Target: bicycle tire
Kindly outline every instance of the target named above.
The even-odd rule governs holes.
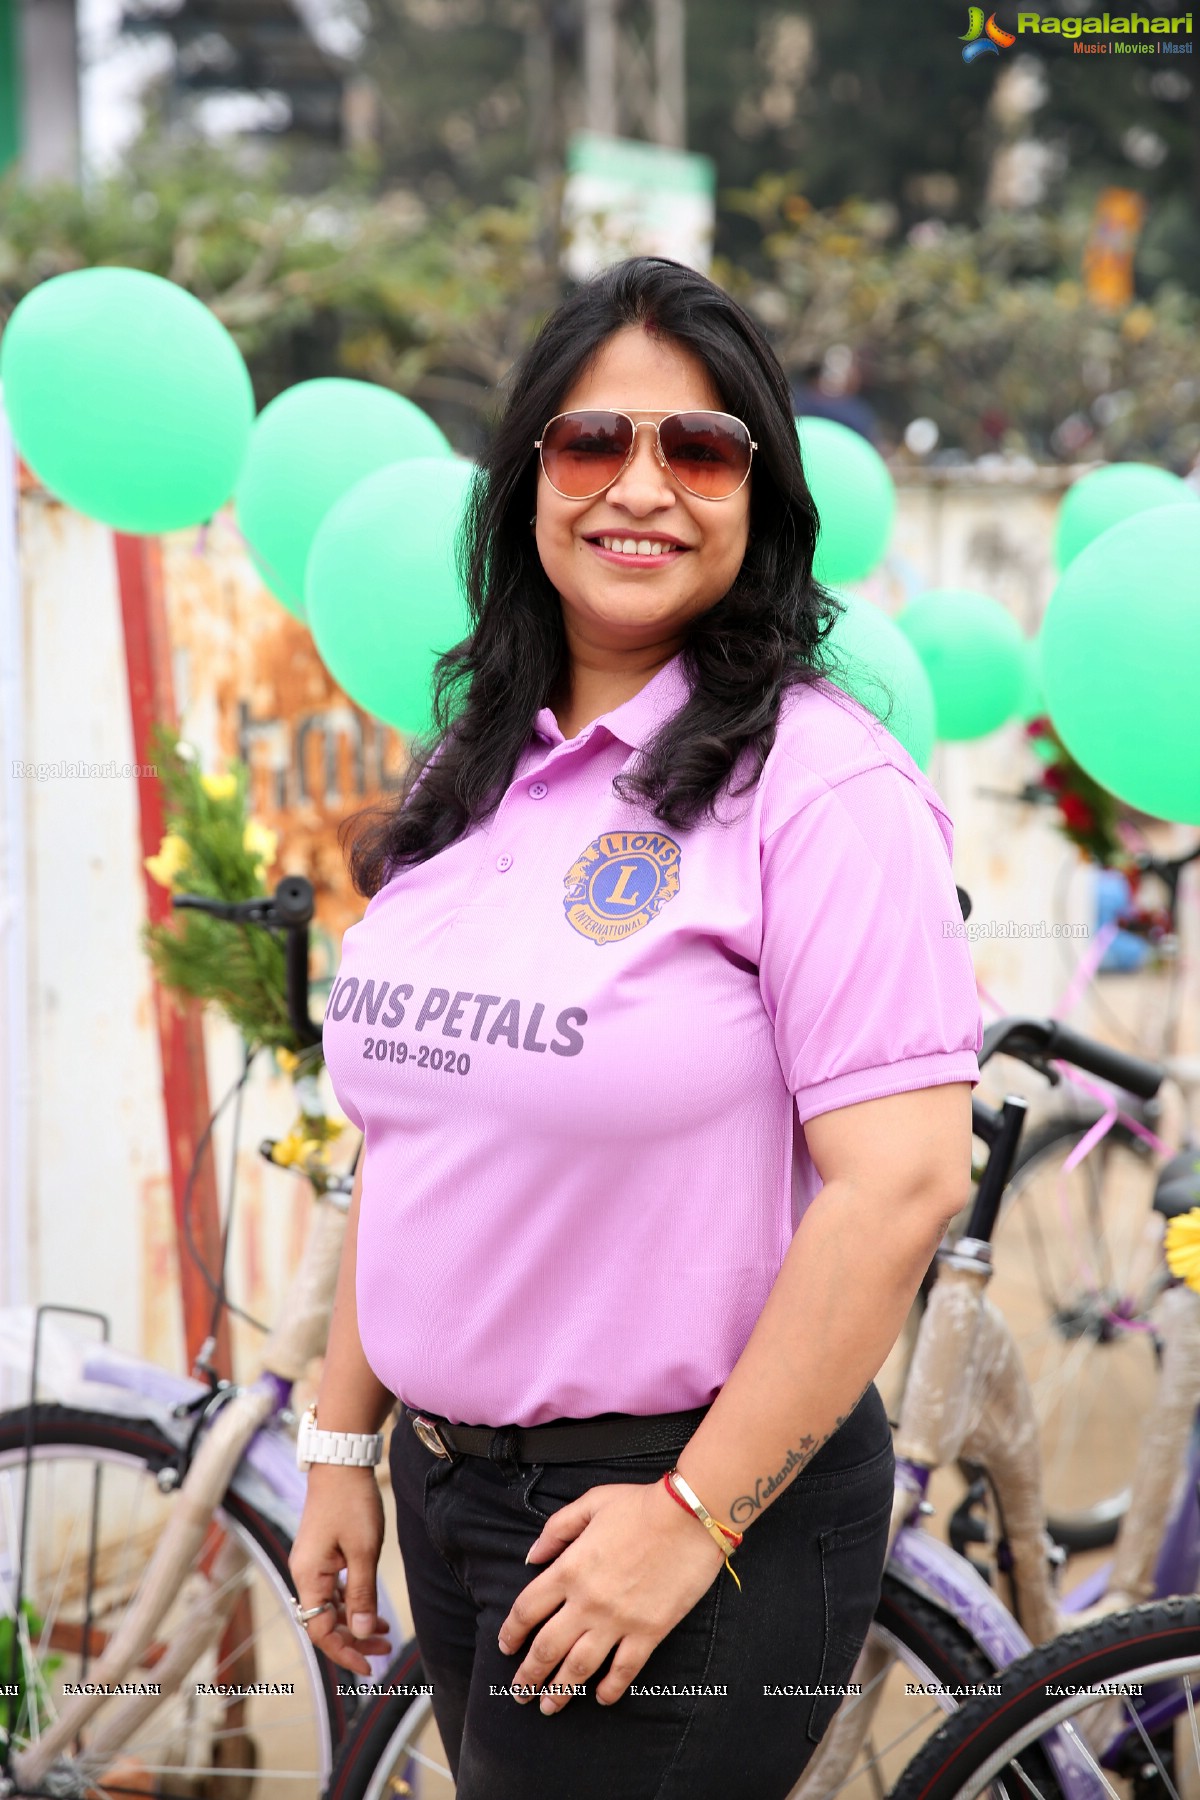
[[[996,1228],[992,1298],[1013,1325],[1022,1312],[1021,1284],[1032,1279],[1041,1290],[1047,1334],[1068,1346],[1095,1331],[1092,1354],[1108,1358],[1091,1391],[1093,1408],[1116,1407],[1123,1392],[1134,1426],[1144,1414],[1118,1382],[1111,1379],[1116,1354],[1125,1358],[1131,1386],[1153,1392],[1153,1345],[1135,1333],[1106,1335],[1089,1314],[1098,1304],[1084,1277],[1068,1294],[1065,1276],[1037,1269],[1037,1248],[1030,1247],[1021,1255],[1016,1240],[1019,1225],[1041,1228],[1032,1208],[1054,1199],[1049,1191],[1031,1194],[1028,1211],[1017,1213],[1027,1183],[1043,1167],[1077,1144],[1102,1115],[1099,1109],[1080,1107],[1053,1115],[1029,1131],[1021,1142]],[[1054,1463],[1050,1445],[1046,1445],[1047,1529],[1058,1543],[1072,1553],[1107,1547],[1114,1542],[1131,1497],[1129,1486],[1099,1494],[1089,1503],[1077,1507],[1056,1503]],[[1053,1376],[1046,1382],[1046,1362],[1036,1365],[1027,1334],[1014,1330],[1046,1434],[1054,1445],[1063,1442],[1054,1408],[1056,1392]],[[1144,1245],[1135,1248],[1114,1241],[1111,1260],[1127,1264],[1114,1274],[1126,1276],[1139,1304],[1154,1296],[1146,1285],[1153,1263]],[[1098,1149],[1105,1156],[1116,1150],[1147,1161],[1146,1147],[1124,1123],[1116,1120]],[[1083,1368],[1075,1368],[1069,1388],[1075,1418],[1084,1416]],[[1126,1199],[1127,1213],[1144,1204],[1140,1219],[1148,1218],[1152,1187],[1148,1169],[1136,1199]],[[1071,1459],[1072,1481],[1097,1459]],[[1108,1251],[1094,1238],[1089,1247],[1098,1265]],[[1046,1284],[1059,1285],[1058,1307],[1050,1305]],[[1131,1440],[1125,1423],[1111,1434],[1118,1443]],[[1062,1380],[1057,1389],[1059,1398],[1069,1390]],[[1144,1305],[1137,1304],[1137,1316],[1144,1316]],[[1048,1401],[1042,1383],[1051,1390]],[[1133,1268],[1139,1257],[1144,1266]]]
[[[1038,1739],[1070,1703],[1048,1689],[1103,1683],[1136,1682],[1138,1675],[1171,1660],[1184,1664],[1189,1687],[1200,1677],[1200,1598],[1182,1595],[1112,1614],[1077,1631],[1064,1634],[1011,1663],[995,1677],[1003,1695],[993,1701],[971,1699],[939,1728],[913,1757],[894,1788],[890,1800],[956,1800],[995,1780],[998,1770],[1016,1765],[1018,1777],[1008,1788],[1056,1796],[1062,1792]],[[1078,1694],[1076,1712],[1097,1701]]]
[[[900,1646],[901,1659],[914,1674],[952,1687],[976,1684],[994,1678],[995,1665],[960,1623],[923,1596],[885,1572],[875,1624]],[[339,1751],[323,1800],[377,1800],[398,1790],[391,1785],[409,1757],[412,1743],[429,1724],[428,1711],[418,1707],[417,1695],[380,1695],[364,1699],[362,1709]],[[424,1680],[416,1640],[402,1649],[379,1686],[421,1686]],[[413,1796],[413,1800],[448,1800],[455,1790],[449,1778],[425,1781],[419,1768],[399,1790]],[[858,1779],[863,1770],[860,1762],[847,1782]],[[930,1723],[942,1709],[929,1708]],[[795,1793],[803,1792],[803,1775]]]
[[[337,1693],[334,1666],[315,1650],[290,1612],[294,1590],[288,1570],[289,1538],[283,1529],[230,1488],[213,1517],[224,1532],[231,1532],[247,1555],[251,1581],[249,1605],[254,1637],[236,1641],[230,1656],[241,1659],[248,1645],[270,1648],[273,1662],[261,1677],[265,1686],[273,1670],[302,1670],[304,1686],[295,1685],[296,1701],[290,1704],[291,1723],[272,1722],[272,1728],[287,1730],[291,1755],[301,1745],[310,1743],[314,1789],[324,1782],[347,1723],[347,1705]],[[172,1496],[158,1488],[157,1474],[176,1456],[176,1447],[152,1421],[41,1402],[34,1408],[32,1460],[36,1485],[30,1507],[31,1520],[48,1540],[54,1537],[55,1519],[45,1513],[60,1493],[69,1503],[71,1472],[104,1471],[110,1480],[96,1483],[95,1493],[117,1493],[110,1517],[119,1520],[126,1487],[140,1507],[168,1507]],[[12,1540],[9,1568],[15,1568],[19,1542],[18,1486],[9,1478],[23,1475],[29,1410],[27,1406],[0,1413],[0,1527]],[[87,1573],[89,1586],[96,1572],[108,1586],[113,1621],[120,1615],[110,1593],[124,1593],[124,1564],[132,1564],[127,1605],[152,1548],[154,1525],[135,1531],[140,1511],[129,1525],[121,1555],[108,1548]],[[246,1729],[225,1731],[222,1743],[208,1739],[210,1755],[216,1768],[203,1771],[215,1800],[219,1800],[222,1783],[217,1777],[229,1775],[229,1789],[245,1791],[246,1774],[237,1774],[237,1761],[257,1757],[257,1742]],[[49,1620],[50,1651],[72,1657],[83,1630],[74,1620]],[[253,1787],[257,1800],[279,1788],[295,1794],[296,1780],[271,1782],[269,1766],[261,1770],[255,1760]],[[30,1590],[29,1581],[37,1578],[37,1570],[25,1571],[26,1598],[42,1616],[41,1595]],[[84,1611],[99,1635],[110,1628],[96,1623],[105,1613],[91,1613],[92,1598]],[[160,1747],[167,1732],[160,1718],[154,1727]],[[156,1657],[169,1646],[169,1632],[160,1638]],[[243,1712],[223,1713],[244,1727]],[[130,1680],[149,1672],[135,1667]],[[74,1601],[75,1591],[68,1582],[67,1598]],[[245,1697],[233,1702],[245,1709]],[[62,1466],[68,1473],[56,1480]],[[0,1698],[0,1717],[6,1703]]]
[[[418,1694],[379,1694],[365,1695],[352,1727],[338,1751],[323,1800],[363,1800],[382,1779],[384,1793],[395,1791],[386,1785],[396,1764],[403,1761],[412,1737],[415,1715],[420,1712],[417,1730],[423,1730],[428,1721],[428,1710],[420,1707]],[[426,1686],[416,1638],[403,1645],[379,1684],[380,1688]],[[409,1788],[410,1793],[421,1796],[421,1788]],[[452,1784],[443,1789],[447,1795],[453,1792]],[[389,1757],[390,1767],[384,1767],[384,1757]]]

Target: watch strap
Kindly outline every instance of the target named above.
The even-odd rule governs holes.
[[[316,1425],[316,1409],[313,1403],[302,1416],[297,1438],[297,1465],[304,1470],[316,1462],[346,1466],[374,1466],[382,1459],[383,1433],[353,1433],[322,1430]]]

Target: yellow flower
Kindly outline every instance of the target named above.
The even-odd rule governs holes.
[[[299,1055],[281,1046],[275,1048],[275,1056],[277,1064],[281,1071],[287,1074],[293,1073],[299,1062]]]
[[[234,773],[200,775],[200,785],[209,798],[218,801],[230,799],[237,793],[237,777]]]
[[[159,851],[155,855],[144,858],[144,865],[154,881],[170,889],[175,883],[176,879],[189,860],[190,851],[186,841],[181,835],[169,833],[162,840]]]
[[[275,832],[255,821],[251,821],[246,824],[243,839],[243,848],[265,867],[273,864],[276,856],[278,836]]]
[[[270,1158],[275,1164],[286,1167],[290,1166],[299,1159],[301,1144],[300,1136],[293,1131],[283,1138],[276,1140]]]
[[[1122,334],[1133,342],[1140,342],[1154,330],[1155,318],[1153,311],[1147,305],[1135,305],[1127,312],[1121,326]]]
[[[1195,1207],[1185,1214],[1172,1218],[1167,1225],[1165,1237],[1165,1248],[1168,1265],[1173,1275],[1182,1279],[1195,1290],[1200,1291],[1200,1207]]]

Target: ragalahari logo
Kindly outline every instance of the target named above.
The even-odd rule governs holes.
[[[971,5],[968,9],[969,30],[963,36],[963,61],[970,63],[983,54],[998,55],[1000,48],[1010,48],[1016,41],[1015,36],[998,26],[994,13],[987,16],[986,23],[983,7]]]

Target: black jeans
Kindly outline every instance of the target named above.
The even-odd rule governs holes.
[[[506,1658],[497,1647],[498,1630],[517,1594],[542,1571],[522,1560],[547,1517],[594,1485],[661,1479],[675,1455],[627,1458],[607,1463],[541,1465],[469,1456],[441,1459],[420,1442],[402,1412],[391,1437],[390,1466],[409,1598],[436,1719],[457,1784],[458,1800],[775,1800],[785,1799],[839,1705],[840,1695],[815,1691],[848,1682],[879,1598],[893,1488],[892,1436],[879,1393],[872,1386],[849,1419],[749,1528],[735,1559],[743,1591],[722,1568],[708,1591],[654,1650],[634,1683],[660,1692],[625,1695],[610,1708],[591,1697],[610,1660],[560,1712],[547,1717],[532,1700],[521,1705],[506,1691],[527,1648]]]

